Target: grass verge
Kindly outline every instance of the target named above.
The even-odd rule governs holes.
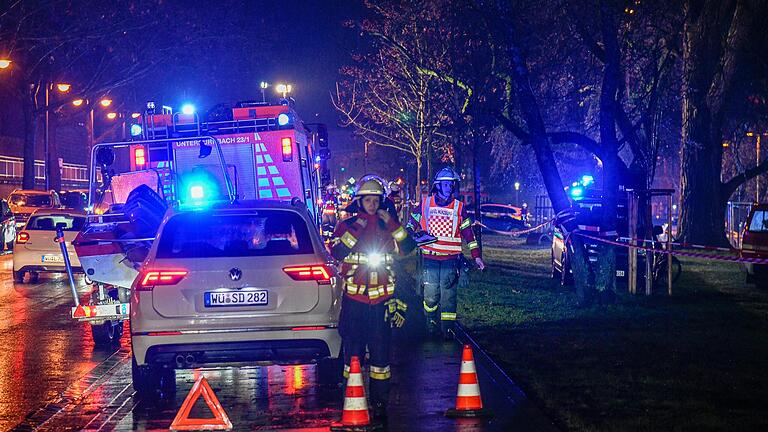
[[[474,272],[470,291],[459,293],[459,316],[463,325],[531,398],[556,422],[565,429],[581,431],[676,430],[768,430],[768,418],[763,410],[768,391],[768,294],[744,283],[744,274],[736,264],[683,260],[683,275],[673,288],[674,295],[631,296],[622,288],[615,305],[578,308],[574,293],[550,278],[549,248],[525,246],[519,241],[487,236],[485,258],[490,267],[483,273]]]

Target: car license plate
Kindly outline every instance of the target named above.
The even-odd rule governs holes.
[[[64,260],[62,255],[58,255],[52,254],[54,255],[42,255],[42,262],[45,263],[62,263],[65,261]]]
[[[268,290],[253,290],[251,291],[204,292],[204,303],[205,307],[234,306],[262,306],[268,304]]]
[[[617,270],[616,272],[616,276],[619,277],[624,277],[625,275],[625,271],[623,270]]]

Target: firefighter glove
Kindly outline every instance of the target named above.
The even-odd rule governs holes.
[[[391,327],[401,328],[404,324],[405,320],[405,316],[404,313],[407,309],[407,304],[401,300],[397,299],[391,299],[385,303],[387,307],[385,311],[385,315],[384,320],[390,322]]]

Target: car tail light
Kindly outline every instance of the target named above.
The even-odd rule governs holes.
[[[331,275],[328,269],[325,265],[307,265],[305,266],[296,266],[284,267],[283,271],[291,277],[292,279],[305,281],[314,280],[318,282],[318,284],[330,284],[330,279]]]
[[[283,157],[283,161],[292,161],[292,139],[289,137],[284,137],[281,139],[282,153]]]
[[[141,291],[151,291],[154,286],[167,285],[175,285],[185,278],[188,273],[188,270],[149,270],[142,272],[139,276],[139,281],[137,289]]]
[[[27,232],[21,231],[23,232],[18,233],[16,237],[16,243],[19,244],[24,244],[28,242],[30,238],[30,236]]]

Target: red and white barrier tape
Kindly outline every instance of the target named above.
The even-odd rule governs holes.
[[[672,250],[670,254],[677,256],[682,256],[729,262],[744,262],[758,264],[768,264],[768,258],[752,258],[707,254],[703,253],[682,251],[676,251]],[[634,247],[638,249],[660,253],[669,253],[668,251],[661,249],[653,248],[645,246],[633,246],[629,244],[588,235],[578,232],[572,233],[588,239],[612,245],[622,247]]]
[[[699,245],[686,243],[672,242],[671,241],[671,245],[678,247],[684,248],[697,249],[717,251],[730,252],[734,252],[733,248],[720,247]],[[666,241],[657,241],[645,239],[635,239],[634,238],[634,242],[653,243],[666,244]],[[619,239],[623,241],[633,242],[633,239],[626,237],[621,237]]]
[[[498,230],[491,228],[484,224],[479,221],[475,221],[474,224],[475,225],[483,227],[483,228],[493,232],[505,235],[513,236],[517,236],[527,234],[535,231],[551,223],[554,220],[548,220],[534,227],[529,228],[524,230],[508,231],[504,231]]]

